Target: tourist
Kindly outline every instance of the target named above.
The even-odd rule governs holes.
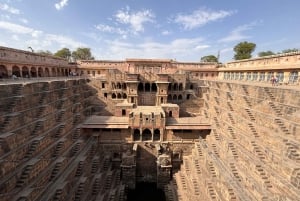
[[[272,75],[271,82],[272,82],[272,86],[275,86],[276,78],[273,76]]]

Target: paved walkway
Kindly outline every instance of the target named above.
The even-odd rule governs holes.
[[[75,80],[82,79],[86,79],[89,77],[81,76],[67,76],[65,77],[47,77],[29,78],[18,78],[12,79],[14,78],[6,79],[0,79],[0,85],[20,84],[24,84],[40,82],[44,82],[59,81]]]
[[[202,80],[205,81],[210,81],[226,83],[234,83],[242,85],[258,86],[263,87],[277,88],[284,89],[292,89],[298,91],[300,91],[300,87],[299,82],[297,82],[293,84],[278,84],[274,86],[273,87],[271,82],[267,83],[268,82],[249,81],[230,80]]]

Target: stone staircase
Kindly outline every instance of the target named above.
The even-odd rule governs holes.
[[[25,156],[23,157],[26,159],[27,159],[31,158],[33,153],[34,153],[36,149],[39,144],[39,140],[34,140],[30,146],[30,147]]]
[[[79,139],[81,132],[81,128],[76,128],[74,132],[73,131],[72,139],[75,140]]]
[[[38,135],[38,134],[40,131],[42,127],[42,122],[43,124],[44,120],[38,120],[36,123],[34,128],[31,134],[32,135]]]
[[[31,165],[27,165],[23,170],[20,177],[17,182],[16,187],[20,187],[24,186],[27,182],[27,180],[30,174],[32,169],[33,169],[33,166]]]
[[[247,113],[249,118],[250,118],[251,121],[255,121],[256,120],[250,109],[246,108],[245,109],[246,113]]]
[[[81,197],[84,191],[84,187],[87,179],[86,177],[81,177],[83,178],[80,178],[79,184],[76,190],[74,201],[81,201]]]
[[[65,127],[65,126],[66,125],[62,124],[60,125],[59,126],[56,132],[55,133],[54,138],[56,138],[56,139],[62,136],[60,135],[62,134]]]
[[[278,125],[282,132],[286,135],[291,135],[291,134],[287,128],[282,120],[283,119],[277,118],[275,118],[274,121],[274,123]]]
[[[66,140],[61,140],[63,141],[59,141],[56,146],[55,149],[55,150],[52,155],[52,157],[57,157],[60,153],[60,152],[62,149],[64,145],[65,141]]]

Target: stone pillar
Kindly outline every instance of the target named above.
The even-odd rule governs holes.
[[[164,186],[169,183],[170,179],[171,179],[172,167],[171,159],[170,155],[164,154],[160,155],[159,155],[157,159],[157,188],[162,189],[164,189]]]
[[[129,189],[135,189],[136,183],[136,158],[137,144],[134,144],[132,150],[128,150],[124,153],[122,155],[121,169],[122,173],[122,182],[126,185],[127,185]]]

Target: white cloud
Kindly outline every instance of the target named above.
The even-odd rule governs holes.
[[[65,36],[54,34],[44,33],[43,31],[24,26],[17,24],[9,23],[11,22],[0,21],[0,29],[7,31],[10,33],[13,33],[12,37],[16,42],[18,38],[20,40],[18,41],[23,41],[27,44],[31,46],[35,46],[35,49],[51,48],[56,47],[56,49],[63,47],[77,48],[78,47],[86,46],[85,44],[72,39],[72,38]]]
[[[112,33],[116,33],[122,35],[126,34],[126,31],[121,29],[121,28],[111,26],[107,25],[99,24],[95,26],[96,29],[102,32]]]
[[[171,31],[165,30],[161,32],[161,34],[167,36],[165,35],[170,35],[172,33],[170,32]]]
[[[122,24],[126,24],[131,26],[133,34],[134,33],[143,32],[144,30],[144,23],[149,22],[154,22],[155,15],[153,14],[151,10],[145,10],[134,12],[130,12],[130,8],[129,7],[125,7],[127,8],[122,10],[117,11],[117,12],[114,17],[116,18],[117,22],[121,23]]]
[[[55,8],[58,10],[60,10],[68,4],[68,0],[61,0],[60,2],[55,4]]]
[[[103,52],[98,52],[98,54],[107,59],[113,59],[136,58],[169,58],[186,59],[198,58],[201,52],[202,51],[210,46],[205,43],[202,38],[179,38],[181,39],[176,39],[167,43],[156,42],[150,41],[145,42],[136,44],[137,43],[130,43],[124,42],[117,40],[111,41],[107,41],[107,46]]]
[[[12,14],[20,14],[20,11],[18,9],[11,7],[10,6],[6,4],[1,4],[0,2],[0,10],[2,10],[8,12]]]
[[[18,35],[14,35],[16,34],[12,35],[12,39],[16,41],[19,41],[20,40]]]
[[[210,22],[219,20],[231,15],[235,13],[235,11],[223,11],[225,10],[214,11],[204,8],[193,11],[191,14],[179,14],[175,17],[174,22],[182,25],[185,30],[189,30],[200,27]]]
[[[15,24],[8,22],[4,21],[0,21],[0,29],[3,29],[9,31],[13,33],[24,34],[30,34],[34,32],[35,30],[31,28],[16,24]]]
[[[46,34],[45,37],[45,41],[49,43],[50,44],[54,42],[58,44],[61,47],[66,47],[75,48],[79,47],[86,46],[85,44],[74,40],[71,38],[65,36],[53,34]]]
[[[24,18],[21,18],[20,21],[25,24],[28,24],[28,20]]]
[[[231,42],[243,40],[251,37],[249,36],[244,34],[245,31],[253,29],[253,27],[258,25],[261,22],[253,22],[249,24],[242,25],[236,28],[227,36],[219,40],[219,42]]]

